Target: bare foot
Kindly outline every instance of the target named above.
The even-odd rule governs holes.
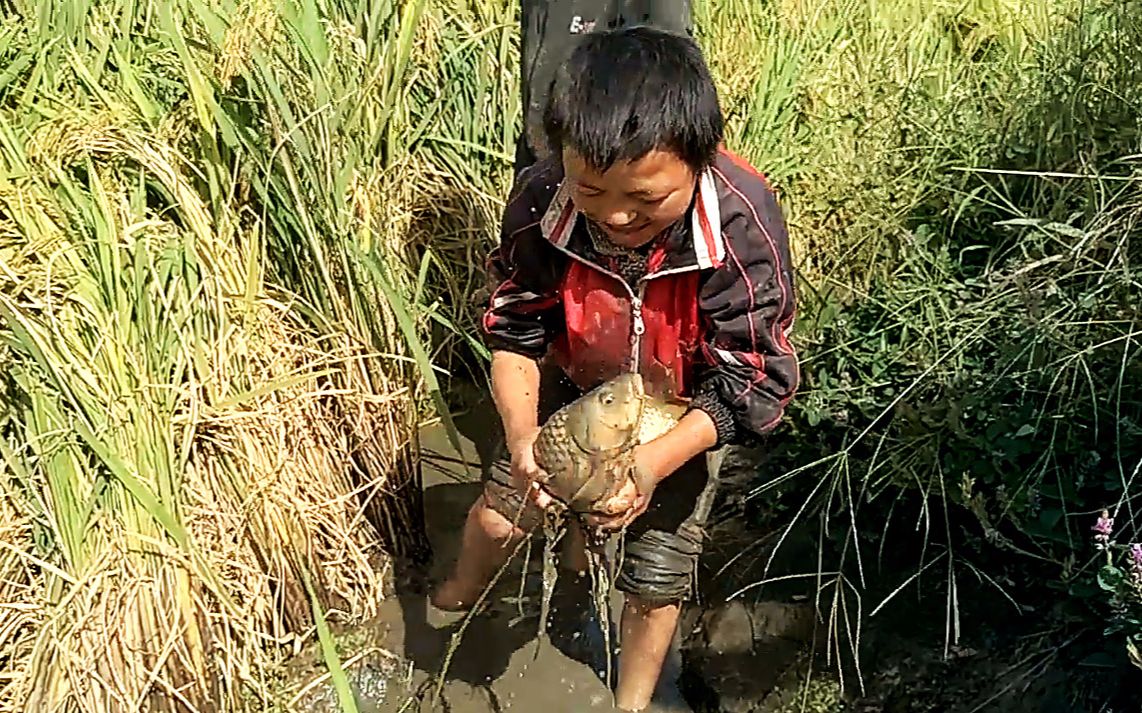
[[[449,579],[440,584],[432,594],[430,600],[433,606],[443,611],[452,612],[460,612],[469,610],[476,602],[479,596],[479,591],[473,592],[470,587],[466,589],[453,579]]]

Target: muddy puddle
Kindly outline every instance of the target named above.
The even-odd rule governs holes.
[[[542,583],[542,536],[538,536],[512,560],[475,614],[445,613],[434,608],[427,599],[431,583],[446,575],[457,555],[466,512],[480,493],[481,467],[506,467],[497,457],[495,425],[476,412],[458,423],[465,436],[463,454],[457,454],[440,427],[426,429],[421,442],[427,531],[433,548],[433,560],[427,568],[396,565],[377,619],[351,631],[337,631],[339,648],[362,713],[405,713],[439,711],[454,713],[496,713],[507,711],[554,713],[616,710],[606,679],[607,665],[605,639],[597,614],[592,611],[590,581],[560,569],[549,614],[547,637],[539,637],[540,594]],[[686,698],[709,695],[689,676],[684,675],[681,637],[675,643],[649,713],[678,713],[708,709]],[[340,712],[334,687],[319,679],[324,671],[315,654],[297,660],[290,676],[299,683],[293,687],[291,711]],[[800,656],[802,647],[792,639],[774,648],[775,660],[752,677],[749,688],[772,687]],[[710,622],[693,612],[684,616],[683,631],[708,625],[718,638],[738,638],[738,621]],[[620,595],[611,595],[611,643],[617,647]],[[741,647],[729,639],[712,643],[727,648]],[[746,652],[725,650],[726,662]],[[617,652],[612,652],[612,676],[617,676]],[[805,633],[802,620],[797,635]],[[461,458],[470,465],[466,473]]]
[[[428,603],[429,584],[443,577],[455,562],[467,510],[480,493],[481,456],[492,459],[495,454],[480,454],[470,439],[465,444],[471,469],[467,474],[443,432],[434,428],[422,436],[427,528],[433,547],[433,563],[426,569],[398,566],[392,577],[391,589],[375,620],[350,632],[339,632],[339,645],[362,709],[373,713],[445,711],[453,713],[477,713],[511,711],[552,713],[613,710],[611,692],[605,685],[606,660],[603,632],[592,609],[589,580],[561,570],[550,607],[546,639],[539,636],[542,537],[537,535],[508,565],[473,616],[437,610]],[[676,684],[681,657],[676,648],[650,712],[670,713],[690,711]],[[340,712],[335,692],[326,682],[294,698],[293,711]],[[611,641],[617,641],[619,595],[611,596]],[[309,661],[314,673],[320,673],[320,665]]]
[[[507,711],[554,713],[616,710],[604,681],[606,668],[604,637],[591,608],[590,583],[560,571],[550,608],[548,638],[538,637],[542,567],[542,536],[534,537],[529,556],[517,554],[474,615],[441,612],[428,603],[429,584],[444,576],[456,558],[466,512],[480,492],[480,467],[497,467],[495,421],[478,410],[458,423],[465,437],[463,454],[457,454],[440,427],[422,433],[424,504],[433,560],[426,569],[396,565],[377,619],[350,631],[337,631],[339,648],[362,713],[501,713]],[[1044,691],[1033,692],[1030,683],[1046,681],[1041,672],[1019,684],[1018,670],[1005,662],[1021,660],[1025,652],[979,649],[949,659],[942,651],[941,621],[902,612],[885,619],[881,630],[893,645],[879,646],[875,631],[866,632],[867,648],[880,653],[866,660],[865,679],[876,687],[859,696],[850,670],[844,690],[824,655],[827,626],[815,612],[803,582],[783,590],[770,588],[766,598],[725,601],[736,579],[758,576],[750,567],[765,558],[755,534],[736,532],[732,523],[727,531],[711,531],[713,546],[701,565],[703,601],[688,606],[658,691],[648,713],[771,713],[860,711],[978,713],[984,711],[1079,713],[1080,708],[1042,706]],[[289,711],[340,713],[337,697],[316,654],[301,655],[292,667]],[[777,564],[777,570],[803,570],[796,561],[815,561],[813,542],[784,544],[792,563]],[[612,642],[616,642],[620,596],[611,596]],[[716,574],[732,566],[737,572],[732,578]],[[740,466],[757,470],[756,462]]]

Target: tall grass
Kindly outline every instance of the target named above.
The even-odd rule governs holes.
[[[328,618],[358,622],[374,613],[389,557],[424,558],[414,435],[426,394],[442,400],[424,339],[429,313],[417,304],[427,275],[408,259],[400,229],[413,161],[404,135],[411,123],[406,97],[426,3],[77,2],[6,5],[0,30],[0,353],[4,369],[0,441],[5,522],[0,697],[3,710],[261,710],[273,700],[273,666]]]
[[[1119,541],[1138,540],[1137,425],[1142,415],[1137,274],[1142,176],[1138,171],[1142,77],[1135,62],[1142,35],[1136,2],[1009,2],[958,3],[788,2],[777,12],[743,4],[707,17],[705,39],[720,74],[731,109],[732,143],[772,175],[790,215],[800,272],[801,314],[797,334],[806,384],[792,408],[790,428],[771,443],[772,459],[753,494],[786,513],[780,524],[785,533],[815,517],[822,549],[821,574],[818,596],[838,648],[855,647],[859,619],[878,614],[908,588],[946,598],[948,649],[970,624],[962,618],[965,577],[1014,614],[1044,618],[1061,592],[1067,607],[1086,616],[1096,607],[1090,527],[1102,506],[1119,513]],[[761,27],[748,51],[722,38],[721,23],[744,29]],[[901,555],[913,558],[914,572],[898,574]]]

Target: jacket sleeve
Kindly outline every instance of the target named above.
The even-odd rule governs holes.
[[[562,266],[542,233],[539,220],[547,206],[537,205],[536,193],[529,188],[529,177],[534,175],[533,169],[527,169],[517,180],[503,215],[499,245],[491,252],[486,264],[490,295],[482,320],[482,331],[485,343],[493,351],[509,351],[537,359],[543,356],[560,328],[562,317],[558,288]]]
[[[706,279],[699,292],[699,311],[705,318],[705,332],[695,360],[696,389],[691,408],[701,409],[711,416],[718,428],[718,446],[751,440],[772,430],[782,418],[786,406],[799,385],[799,368],[795,351],[788,340],[796,309],[787,233],[780,209],[768,188],[723,225],[726,252],[723,263]]]

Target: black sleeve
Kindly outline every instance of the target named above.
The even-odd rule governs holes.
[[[537,194],[532,184],[543,181],[544,164],[539,164],[522,172],[513,188],[502,218],[500,242],[487,259],[487,273],[491,289],[491,295],[482,319],[484,341],[490,349],[515,352],[537,359],[543,356],[562,323],[562,313],[558,289],[565,263],[542,235],[540,219],[547,206],[537,204]]]
[[[773,194],[759,187],[750,197],[743,194],[747,209],[736,214],[722,227],[726,242],[726,259],[702,285],[698,306],[709,324],[699,350],[696,394],[691,407],[706,411],[718,426],[719,445],[765,434],[777,425],[799,384],[799,368],[796,354],[788,339],[795,315],[795,297],[785,224]]]

